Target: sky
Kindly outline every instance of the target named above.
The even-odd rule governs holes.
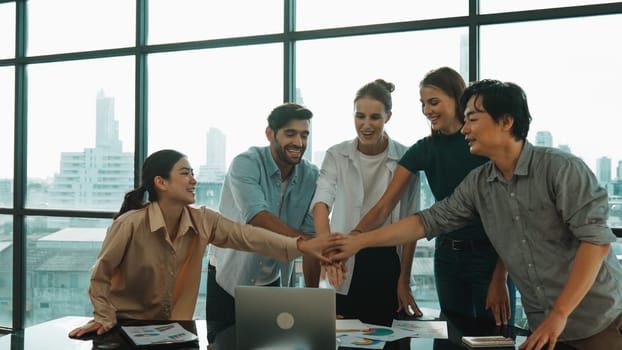
[[[597,17],[482,27],[481,77],[512,81],[525,88],[534,118],[529,139],[533,141],[538,130],[549,130],[553,135],[555,145],[566,144],[594,170],[596,159],[602,156],[611,157],[613,171],[622,157],[618,136],[620,127],[619,82],[622,77],[622,43],[607,39],[610,32],[622,32],[622,16]],[[176,148],[187,154],[195,169],[205,163],[205,135],[210,127],[220,128],[227,136],[227,162],[250,146],[268,144],[264,135],[265,119],[272,108],[282,102],[282,48],[279,43],[254,46],[150,55],[149,60],[149,150]],[[428,70],[444,65],[460,70],[461,41],[467,33],[464,28],[297,42],[297,84],[305,104],[314,112],[312,136],[314,151],[324,150],[335,143],[355,137],[352,115],[352,100],[357,89],[368,82],[380,77],[395,83],[393,116],[387,127],[389,135],[408,146],[428,133],[429,127],[420,110],[418,82]],[[127,152],[133,150],[134,80],[134,57],[123,57],[32,65],[28,67],[29,93],[28,177],[48,178],[58,171],[61,151],[79,152],[95,144],[95,99],[99,90],[115,98],[120,137]],[[134,39],[133,2],[116,0],[100,4],[76,1],[49,2],[32,0],[29,11],[33,26],[29,34],[29,53],[34,55],[65,51],[130,46]],[[238,22],[228,28],[219,26],[218,18],[212,16],[205,26],[201,20],[212,12],[196,1],[185,2],[186,7],[152,0],[150,41],[195,40],[213,35],[246,35],[258,31],[280,31],[281,1],[272,0],[263,4],[272,16],[253,16],[259,9],[244,1],[221,2],[227,14],[240,8]],[[298,3],[300,29],[331,26],[339,20],[347,26],[371,21],[404,20],[406,1],[392,1],[376,12],[369,2],[302,1]],[[13,155],[13,67],[0,67],[0,164],[11,164]],[[49,26],[51,7],[64,5],[88,15],[85,21],[82,16],[55,17],[55,26]],[[2,4],[0,8],[0,34],[5,26],[15,6]],[[428,8],[430,16],[441,8],[460,7],[455,16],[466,10],[450,0]],[[12,166],[0,168],[0,178],[11,178]],[[0,43],[11,43],[11,35],[1,34]],[[13,54],[0,46],[0,58]],[[180,9],[192,16],[182,18]],[[587,29],[596,35],[581,35]],[[429,14],[415,11],[419,17]]]

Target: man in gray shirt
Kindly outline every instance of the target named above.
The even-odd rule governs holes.
[[[531,119],[525,94],[518,85],[494,80],[483,80],[468,87],[460,101],[465,109],[465,123],[462,130],[473,154],[489,157],[491,161],[473,170],[455,190],[453,194],[429,208],[389,226],[359,235],[343,235],[341,251],[332,260],[342,260],[365,247],[398,245],[425,237],[430,239],[444,232],[456,230],[479,217],[492,243],[519,290],[532,333],[520,349],[552,349],[558,341],[579,349],[622,349],[622,269],[609,245],[617,239],[607,225],[608,209],[607,192],[600,186],[594,175],[581,159],[553,148],[535,147],[526,140]]]

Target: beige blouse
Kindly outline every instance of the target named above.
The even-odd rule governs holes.
[[[249,251],[288,261],[300,255],[294,238],[283,236],[261,228],[234,222],[207,208],[186,207],[182,214],[179,232],[174,242],[170,242],[159,205],[154,202],[141,209],[128,212],[115,220],[110,227],[93,268],[89,293],[94,309],[94,319],[108,330],[116,324],[118,318],[157,320],[187,320],[192,319],[197,298],[203,257],[206,246],[210,243],[220,247]]]

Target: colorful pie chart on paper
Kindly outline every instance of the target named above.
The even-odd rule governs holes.
[[[386,336],[394,334],[393,330],[386,328],[371,328],[366,331],[362,332],[364,335],[371,336]]]
[[[377,340],[370,339],[364,338],[360,338],[360,339],[353,341],[352,344],[359,345],[376,345],[382,343],[381,341]]]

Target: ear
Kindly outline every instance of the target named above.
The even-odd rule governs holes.
[[[162,191],[166,191],[167,187],[167,183],[165,179],[160,176],[155,176],[154,179],[154,183],[156,190]]]
[[[514,118],[513,116],[509,114],[504,114],[501,120],[502,129],[509,132],[510,131],[512,127],[514,122]]]
[[[391,119],[392,113],[393,112],[388,112],[386,116],[385,124]]]
[[[274,132],[270,127],[266,127],[265,132],[266,137],[269,142],[271,143],[274,138]]]

